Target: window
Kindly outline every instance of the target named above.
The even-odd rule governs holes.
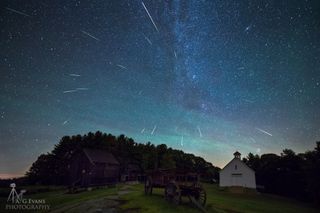
[[[235,170],[237,170],[237,165],[235,165]]]

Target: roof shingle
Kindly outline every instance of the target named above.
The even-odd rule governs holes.
[[[95,163],[102,163],[115,164],[119,165],[119,163],[113,155],[109,152],[102,150],[95,149],[91,149],[85,148],[83,150],[87,157],[89,158],[90,162]]]

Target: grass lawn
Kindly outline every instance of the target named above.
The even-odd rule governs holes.
[[[187,198],[182,200],[182,205],[177,205],[167,202],[163,197],[163,189],[153,189],[153,195],[149,196],[144,195],[143,184],[126,186],[121,184],[115,187],[96,189],[92,191],[87,191],[74,194],[66,194],[65,190],[59,189],[53,191],[28,195],[25,197],[37,199],[45,199],[47,204],[50,204],[51,210],[57,210],[64,209],[59,212],[76,212],[79,210],[69,211],[76,205],[80,205],[85,206],[94,203],[100,199],[101,204],[101,198],[116,197],[115,199],[119,201],[119,199],[124,201],[118,203],[117,209],[126,212],[164,212],[168,213],[173,212],[181,212],[185,213],[200,212],[197,208],[192,205]],[[310,205],[293,200],[281,197],[263,194],[247,193],[249,194],[235,194],[225,191],[219,190],[218,185],[207,184],[203,184],[207,192],[207,201],[206,210],[209,212],[275,212],[287,213],[294,212],[300,213],[313,212],[320,212]],[[6,197],[0,197],[1,208],[0,212],[4,212],[4,205],[6,202]]]
[[[24,198],[41,199],[45,199],[46,203],[50,205],[50,209],[53,210],[61,208],[86,201],[90,200],[97,199],[111,195],[116,195],[118,191],[118,185],[117,187],[105,188],[97,189],[90,191],[86,191],[78,193],[72,194],[67,194],[65,189],[59,189],[48,192],[32,194],[28,196],[27,194]],[[0,212],[4,212],[7,197],[0,197]],[[9,194],[10,189],[1,189],[3,190],[7,190]],[[18,212],[16,211],[10,211],[13,212]]]
[[[318,212],[320,211],[307,204],[294,200],[281,197],[263,194],[235,194],[225,191],[221,191],[217,185],[209,184],[204,184],[207,194],[207,201],[206,210],[209,212],[265,212],[297,213]],[[163,197],[163,189],[155,189],[153,195],[149,196],[145,196],[143,192],[143,185],[136,185],[132,187],[133,192],[122,197],[124,199],[128,201],[120,207],[123,209],[131,209],[140,208],[142,212],[182,212],[186,213],[193,212],[200,212],[189,203],[188,199],[184,199],[182,205],[178,206],[167,202]]]
[[[65,190],[56,192],[52,192],[42,193],[31,196],[30,197],[34,199],[40,199],[44,198],[48,204],[50,204],[51,208],[53,209],[60,208],[64,206],[74,204],[93,199],[97,199],[103,197],[111,195],[115,195],[117,193],[118,189],[117,187],[113,187],[111,188],[105,188],[97,189],[90,191],[86,191],[73,194],[69,194],[65,193],[67,191]]]

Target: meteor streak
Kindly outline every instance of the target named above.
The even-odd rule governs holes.
[[[64,93],[73,93],[79,91],[75,89],[73,90],[68,90],[62,92]]]
[[[29,17],[31,16],[27,14],[20,11],[18,11],[14,9],[7,7],[5,8],[10,11],[24,16]]]
[[[197,128],[199,132],[199,136],[202,137],[202,133],[200,127],[198,126]]]
[[[256,128],[257,130],[261,132],[270,136],[274,136],[272,134],[266,131],[259,128]]]
[[[69,73],[69,76],[74,77],[80,77],[82,75],[76,74],[71,73],[70,75]]]
[[[155,28],[158,33],[159,31],[153,19],[148,10],[143,1],[142,0],[142,4],[151,21]]]
[[[89,90],[89,88],[86,88],[82,87],[80,88],[76,88],[76,90],[79,90],[77,91],[82,90]]]
[[[96,37],[85,31],[81,31],[82,33],[98,41],[99,41],[101,40]]]
[[[151,46],[152,44],[152,43],[150,39],[146,36],[143,34],[144,37]]]
[[[118,64],[116,65],[122,69],[128,69],[126,67],[120,64]]]
[[[156,125],[155,125],[151,133],[151,135],[153,135],[157,127]]]

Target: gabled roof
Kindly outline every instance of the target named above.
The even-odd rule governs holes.
[[[238,158],[234,157],[236,158],[234,158],[219,171],[221,172],[222,171],[230,164],[234,161],[236,160],[245,165],[245,167],[246,167],[250,170],[255,173],[256,172],[245,163]]]
[[[83,151],[88,158],[92,164],[97,163],[103,163],[114,164],[118,164],[119,166],[119,163],[113,155],[109,152],[102,150],[94,149],[90,149],[87,148],[83,149]]]

